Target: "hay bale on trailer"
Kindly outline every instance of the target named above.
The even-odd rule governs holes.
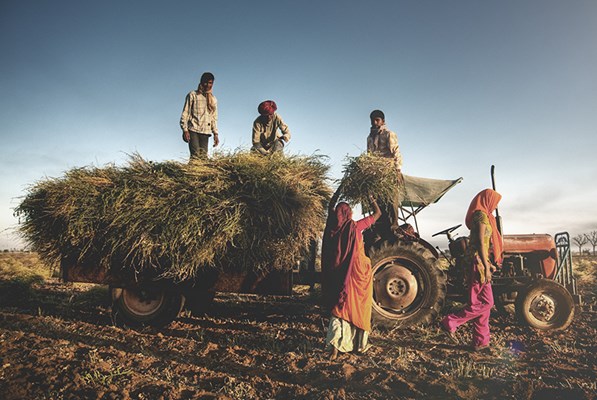
[[[285,156],[261,157],[244,151],[231,154],[218,154],[211,159],[197,160],[188,164],[176,162],[150,162],[135,154],[123,168],[115,166],[75,168],[67,171],[63,177],[45,179],[33,184],[16,210],[21,222],[20,230],[33,249],[50,263],[59,262],[88,280],[131,288],[135,283],[162,280],[194,286],[207,275],[251,273],[255,276],[263,276],[270,272],[287,270],[307,251],[310,240],[317,237],[321,231],[330,190],[327,181],[328,166],[323,163],[321,156]]]

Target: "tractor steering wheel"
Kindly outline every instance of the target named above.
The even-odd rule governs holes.
[[[458,225],[448,228],[442,231],[436,233],[431,236],[433,237],[445,234],[449,237],[452,232],[462,226],[462,224],[458,224]]]

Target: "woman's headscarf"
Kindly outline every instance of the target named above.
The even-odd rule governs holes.
[[[465,220],[466,225],[470,230],[472,226],[472,217],[474,212],[480,210],[487,214],[492,230],[491,243],[495,262],[499,265],[501,265],[503,248],[501,235],[497,228],[496,220],[493,213],[497,208],[498,204],[502,197],[499,193],[491,189],[485,189],[477,194],[472,200],[466,215]]]
[[[330,212],[324,233],[322,248],[322,282],[324,286],[324,293],[323,293],[325,305],[331,308],[343,300],[341,298],[341,293],[344,287],[344,283],[349,267],[354,255],[358,253],[356,238],[356,224],[352,218],[352,211],[349,205],[344,202],[340,202],[336,207],[333,214]]]

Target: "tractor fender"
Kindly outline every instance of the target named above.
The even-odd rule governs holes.
[[[419,238],[418,239],[418,243],[419,243],[427,249],[433,254],[435,258],[439,258],[439,253],[435,247],[428,242],[423,239]]]

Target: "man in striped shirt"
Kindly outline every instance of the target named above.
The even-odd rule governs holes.
[[[213,134],[214,138],[213,146],[216,147],[219,143],[217,124],[218,115],[217,106],[217,100],[212,93],[214,79],[214,75],[209,72],[205,72],[201,77],[199,86],[196,90],[189,92],[186,97],[180,121],[180,125],[183,132],[183,140],[189,144],[191,159],[196,158],[207,157],[209,137]]]
[[[367,152],[383,157],[393,159],[395,166],[400,172],[402,165],[402,158],[398,143],[397,135],[392,131],[388,129],[385,123],[385,114],[380,110],[375,110],[370,113],[371,129],[367,139]]]

